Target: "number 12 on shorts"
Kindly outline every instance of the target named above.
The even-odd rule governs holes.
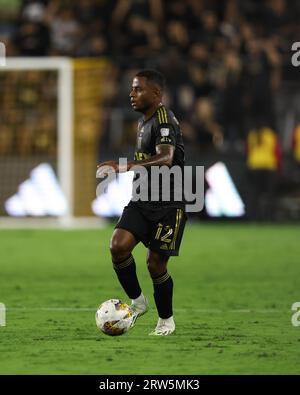
[[[168,237],[171,236],[173,233],[173,229],[169,225],[163,226],[163,224],[159,223],[157,229],[157,231],[155,237],[156,240],[160,240],[163,242],[167,243],[171,243],[172,240]],[[164,233],[165,232],[161,237],[161,234],[164,229]]]

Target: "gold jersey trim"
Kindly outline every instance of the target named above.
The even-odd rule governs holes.
[[[165,108],[165,107],[161,106],[163,107],[159,107],[157,111],[159,123],[161,124],[166,123],[168,123],[168,119],[167,112]]]

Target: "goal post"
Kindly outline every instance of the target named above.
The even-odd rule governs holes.
[[[47,58],[16,58],[6,58],[6,66],[0,68],[0,83],[2,87],[0,97],[0,119],[2,131],[2,137],[0,129],[0,216],[5,216],[4,203],[6,199],[17,192],[19,186],[28,176],[33,167],[44,161],[53,166],[62,192],[67,202],[65,211],[59,218],[65,223],[77,216],[92,216],[91,204],[95,196],[96,186],[95,173],[96,167],[98,142],[101,135],[101,103],[103,94],[102,89],[110,64],[104,59],[76,59],[55,57]],[[51,123],[55,124],[49,133]]]
[[[72,217],[74,212],[73,203],[73,109],[73,71],[72,60],[65,58],[8,58],[6,61],[6,66],[0,70],[6,73],[16,71],[22,72],[31,71],[39,71],[52,70],[57,72],[57,176],[63,193],[67,201],[67,207],[64,215],[65,219]]]

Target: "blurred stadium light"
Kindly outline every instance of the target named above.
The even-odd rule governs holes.
[[[125,173],[119,173],[118,178],[110,183],[107,188],[107,192],[102,194],[95,199],[92,203],[92,209],[95,214],[100,216],[107,217],[116,217],[120,216],[124,208],[128,203],[131,198],[133,174],[133,172],[129,172]]]
[[[209,215],[213,217],[219,217],[223,216],[228,217],[240,217],[245,215],[245,206],[224,163],[219,162],[210,167],[206,172],[206,178],[210,187],[206,194],[206,209]]]
[[[9,198],[5,203],[5,207],[8,214],[12,216],[65,216],[68,212],[68,203],[57,180],[53,170],[49,164],[42,164],[32,170],[29,179],[21,183],[16,194]]]

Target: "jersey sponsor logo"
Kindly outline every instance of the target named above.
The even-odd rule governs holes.
[[[143,160],[145,160],[151,158],[151,154],[139,152],[135,152],[134,156],[134,160],[138,161]]]
[[[169,136],[169,132],[170,132],[169,128],[161,128],[160,131],[162,137],[164,137]]]

